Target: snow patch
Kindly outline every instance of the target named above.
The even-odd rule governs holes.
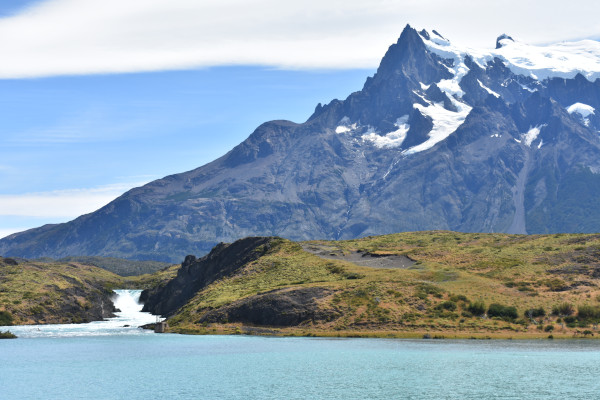
[[[335,130],[336,133],[339,134],[350,132],[352,129],[350,127],[346,126],[337,126]]]
[[[410,126],[408,123],[409,115],[404,115],[396,120],[394,125],[398,128],[396,131],[390,132],[383,136],[376,133],[374,129],[370,127],[366,133],[361,136],[362,140],[366,142],[371,142],[376,148],[393,148],[400,147],[405,139]]]
[[[350,119],[346,116],[345,116],[337,123],[339,124],[335,129],[336,134],[341,134],[350,132],[357,129],[357,125],[356,123],[350,125]]]
[[[466,55],[470,55],[475,63],[483,68],[496,57],[500,58],[514,73],[542,80],[550,77],[573,78],[580,73],[592,82],[600,77],[600,42],[592,40],[585,40],[545,45],[530,45],[504,38],[500,42],[502,47],[498,49],[479,49],[454,45],[448,40],[432,36],[430,40],[422,38],[427,47],[434,53],[445,59],[453,59],[455,67],[462,64]]]
[[[522,89],[529,91],[531,93],[533,93],[537,91],[537,89],[533,89],[527,86],[520,83],[518,84],[520,85]]]
[[[576,113],[580,114],[583,118],[587,118],[590,114],[595,114],[595,108],[589,105],[581,103],[578,102],[571,105],[571,106],[567,107],[567,110],[569,114]]]
[[[486,86],[478,79],[477,82],[479,83],[480,87],[484,89],[485,91],[494,96],[497,98],[500,98],[500,95],[492,90]]]
[[[422,114],[431,118],[433,122],[433,129],[428,133],[429,139],[420,144],[403,151],[403,154],[408,155],[423,151],[431,148],[436,144],[445,139],[457,129],[464,121],[472,108],[469,106],[452,98],[451,100],[458,110],[458,112],[450,111],[444,108],[443,103],[435,103],[425,107],[419,104],[414,104],[413,107],[420,111]]]
[[[445,38],[438,34],[434,36],[430,35],[430,39],[423,38],[424,42],[435,53],[446,59],[453,59],[453,67],[446,67],[453,77],[449,79],[443,79],[436,83],[440,90],[446,94],[458,111],[454,112],[445,109],[442,103],[432,103],[418,93],[414,91],[413,92],[424,100],[429,105],[414,104],[413,107],[419,110],[423,115],[428,116],[433,120],[433,129],[428,133],[429,139],[422,143],[403,151],[403,154],[408,155],[423,151],[431,148],[436,144],[445,139],[459,127],[464,121],[472,108],[460,100],[464,94],[459,84],[462,79],[469,71],[469,69],[464,62],[464,54],[459,51]]]
[[[534,127],[530,127],[530,128],[527,133],[521,135],[522,141],[527,147],[531,147],[531,145],[537,138],[542,128],[547,127],[547,123],[542,125],[538,125]]]
[[[417,96],[423,100],[425,102],[430,104],[430,101],[423,95],[414,90],[412,92]]]

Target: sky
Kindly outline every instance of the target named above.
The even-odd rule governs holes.
[[[40,225],[67,221],[101,207],[127,190],[163,176],[196,168],[221,156],[249,136],[260,123],[278,118],[303,123],[318,105],[360,90],[367,76],[372,75],[387,48],[395,42],[406,23],[418,28],[436,29],[451,41],[473,47],[492,48],[498,35],[504,32],[523,42],[535,44],[574,39],[600,37],[600,3],[585,1],[506,1],[376,0],[368,1],[307,0],[292,3],[275,0],[4,0],[0,1],[0,209],[0,237]]]

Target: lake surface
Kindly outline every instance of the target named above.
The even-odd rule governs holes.
[[[109,321],[115,329],[93,327],[86,333],[60,335],[61,327],[42,334],[34,328],[10,327],[18,334],[19,329],[30,329],[30,335],[21,330],[19,340],[0,340],[0,399],[133,399],[165,398],[176,399],[524,399],[598,399],[600,387],[600,342],[593,340],[486,341],[458,340],[340,339],[228,336],[191,336],[154,333],[133,328],[125,328]]]

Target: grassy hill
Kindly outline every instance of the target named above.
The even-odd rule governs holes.
[[[72,262],[32,262],[0,257],[0,325],[59,323],[79,323],[111,317],[114,310],[111,306],[110,299],[113,288],[145,288],[158,285],[174,276],[177,266],[166,268],[155,273],[126,278],[98,267]]]
[[[189,257],[183,264],[165,268],[155,273],[125,278],[102,269],[77,263],[18,262],[0,258],[0,324],[53,323],[81,322],[101,318],[106,311],[102,306],[113,288],[152,288],[146,294],[151,301],[166,307],[173,298],[188,293],[181,306],[165,309],[172,332],[209,334],[230,333],[293,335],[406,337],[507,337],[518,338],[547,337],[596,337],[600,314],[600,235],[537,235],[471,234],[441,231],[430,231],[379,236],[347,241],[314,241],[298,243],[279,238],[248,238],[230,245],[219,245],[208,255],[198,260]]]
[[[172,313],[169,322],[172,331],[186,333],[263,333],[289,335],[358,336],[525,337],[564,337],[596,335],[596,325],[600,320],[600,235],[540,235],[470,234],[442,231],[431,231],[388,235],[345,241],[316,241],[297,243],[278,238],[269,243],[269,250],[259,249],[262,255],[234,272],[203,287],[184,306]]]
[[[89,256],[71,256],[55,260],[50,258],[41,258],[33,261],[48,263],[76,263],[94,266],[105,269],[118,275],[125,276],[136,276],[146,274],[151,274],[171,265],[170,263],[155,261],[141,261],[124,259],[111,257]]]

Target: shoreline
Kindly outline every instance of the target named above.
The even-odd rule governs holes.
[[[600,335],[597,331],[590,335],[576,334],[570,332],[467,332],[426,330],[404,331],[387,330],[373,331],[356,330],[340,331],[333,331],[313,329],[297,329],[269,327],[235,326],[210,326],[208,327],[176,327],[170,328],[164,333],[171,333],[189,335],[236,335],[259,336],[288,337],[355,338],[404,339],[443,340],[447,339],[468,340],[549,340],[584,339],[589,340],[600,339]]]

